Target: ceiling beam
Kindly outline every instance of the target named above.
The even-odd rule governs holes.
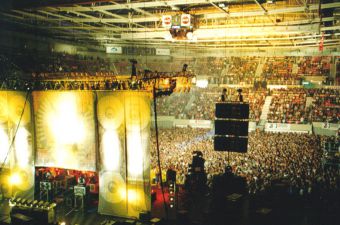
[[[19,10],[12,10],[15,12],[22,15],[35,19],[42,21],[46,21],[47,20],[46,17],[40,15],[27,12],[26,12]],[[71,36],[71,35],[74,36],[74,32],[65,31],[61,30],[52,30],[53,31],[51,32],[56,32],[56,31],[61,33],[65,33]],[[54,16],[61,17],[59,18],[66,17],[58,14],[53,14],[49,12],[45,12],[45,13],[52,14]],[[93,27],[93,26],[81,23],[76,23],[79,24],[80,24],[85,27]],[[49,30],[50,31],[52,31],[48,28],[50,27],[40,26],[37,28],[45,28]],[[52,22],[59,25],[60,21],[61,20],[59,20]],[[22,19],[23,20],[25,20],[24,16]],[[44,12],[43,10],[42,12]],[[89,31],[91,31],[90,29]]]
[[[262,10],[251,11],[231,12],[229,13],[229,17],[251,17],[256,16],[273,15],[277,14],[290,13],[305,12],[306,7],[302,6],[298,6],[300,7],[290,7],[274,9],[268,9],[266,13]],[[206,14],[205,13],[204,18],[209,19],[225,18],[225,13],[212,13],[210,14]],[[336,2],[338,3],[332,3],[322,4],[320,9],[338,8],[340,7],[340,2]],[[319,10],[319,4],[313,4],[309,5],[309,11],[315,10]]]
[[[71,29],[90,30],[101,31],[99,30],[108,31],[126,31],[129,29],[122,27],[95,27],[73,26],[51,26],[50,29]],[[247,24],[242,24],[242,26],[240,26],[240,24],[214,25],[204,25],[199,27],[199,29],[208,29],[225,28],[246,27],[258,27],[271,26],[274,24],[270,23],[245,23]],[[285,26],[300,25],[316,23],[320,23],[320,19],[319,18],[315,18],[310,20],[309,19],[303,20],[295,20],[284,22],[280,22],[276,23],[276,26]],[[143,32],[148,31],[146,32],[159,31],[166,31],[169,29],[163,27],[155,28],[148,27],[146,28],[134,28],[133,31],[136,32]],[[333,21],[336,19],[333,17],[325,17],[321,19],[322,22]]]
[[[125,21],[125,23],[129,23],[130,19],[129,21],[129,18],[116,14],[109,12],[105,10],[98,10],[98,12],[100,12],[106,15],[110,15],[109,16],[117,18]],[[130,22],[133,24],[139,27],[141,27],[145,28],[145,26],[139,24],[134,22]]]
[[[49,12],[41,10],[36,11],[47,15],[48,15],[56,17],[63,19],[69,20],[68,19],[71,17],[68,17],[54,13]],[[93,26],[87,24],[75,22],[73,23],[81,25],[84,29],[84,27],[93,28]]]
[[[231,28],[209,29],[198,29],[193,32],[199,39],[219,38],[242,37],[257,37],[275,35],[297,34],[312,33],[318,33],[320,28],[320,24],[313,24],[309,25],[289,26],[276,27],[278,26],[258,27],[249,27]],[[166,31],[159,31],[155,32],[144,32],[134,33],[130,32],[121,34],[122,39],[127,39],[132,40],[152,38],[163,38],[170,32]]]
[[[255,27],[272,26],[273,24],[272,22],[268,23],[268,22],[255,23],[251,23],[247,22],[249,23],[242,23],[244,24],[237,23],[233,23],[224,25],[215,25],[217,24],[210,25],[212,24],[206,25],[201,25],[198,27],[202,29],[207,28],[222,28],[241,27]],[[283,22],[278,22],[274,25],[279,26],[283,26],[300,25],[316,23],[320,23],[320,18],[314,18],[314,19],[294,20],[287,21]],[[325,18],[321,18],[321,22],[325,22],[334,21],[335,19],[335,17],[323,17]]]
[[[229,12],[215,4],[215,3],[209,0],[209,3],[215,7],[217,9],[227,14],[229,14]]]
[[[263,16],[281,14],[288,13],[292,13],[305,12],[306,7],[302,6],[297,7],[292,7],[272,9],[268,9],[267,12],[260,10],[253,11],[231,12],[228,15],[229,18],[240,17],[244,18],[245,17]],[[123,18],[111,19],[106,18],[100,19],[105,22],[114,23],[131,23],[156,22],[160,21],[162,15],[153,14],[153,16],[143,17],[134,17],[131,21],[127,18]],[[202,12],[197,11],[194,15],[201,15],[205,19],[225,19],[225,12],[221,13],[207,13],[206,11]],[[89,11],[89,10],[102,12],[106,10],[113,10],[111,9],[103,9],[100,7],[74,7],[79,9],[78,11]],[[337,3],[332,3],[322,4],[321,7],[323,9],[336,8],[340,7],[340,2],[335,2]],[[312,4],[308,6],[310,11],[319,9],[319,4]],[[58,7],[60,8],[54,8],[55,10],[66,11],[73,11],[69,8],[73,8],[68,6],[68,10]],[[77,22],[91,22],[89,19],[77,19]],[[100,18],[97,18],[96,21],[91,21],[94,22],[99,22]],[[119,4],[125,6],[125,10],[127,4]],[[84,8],[87,10],[80,10],[80,8]],[[129,3],[132,4],[141,4],[139,3]],[[207,0],[203,0],[207,3]],[[112,5],[113,7],[118,5]],[[151,3],[156,3],[155,1]],[[168,13],[171,14],[171,12]]]
[[[314,34],[312,35],[306,35],[298,36],[284,35],[280,37],[259,37],[251,38],[247,37],[241,38],[232,38],[232,37],[227,39],[223,38],[207,39],[197,40],[197,42],[202,42],[206,43],[213,42],[229,42],[227,43],[234,42],[250,42],[269,41],[280,41],[297,40],[310,39],[312,38],[319,39],[323,36],[320,34]],[[119,40],[119,38],[105,37],[101,37],[103,38],[98,38],[96,39],[107,40]],[[163,39],[164,40],[158,39],[150,39],[145,41],[157,41],[168,42],[167,40]],[[329,37],[332,35],[330,34],[325,34],[324,37]],[[143,41],[145,40],[141,40],[139,41]]]
[[[69,12],[78,16],[82,16],[86,18],[93,19],[98,19],[98,18],[81,12]],[[118,26],[105,22],[101,21],[97,23],[101,23],[108,26],[112,27],[116,27]]]
[[[116,14],[109,12],[105,10],[97,10],[97,11],[106,15],[108,15],[112,17],[126,20],[126,23],[129,23],[129,19],[126,17]],[[143,27],[145,27],[141,25],[136,23],[132,23],[136,25],[136,26]],[[79,6],[78,7],[88,8],[89,7]],[[93,10],[88,10],[91,11]],[[86,13],[85,15],[87,15]]]
[[[265,12],[267,12],[267,9],[264,8],[258,1],[259,0],[254,0],[257,5]]]
[[[135,11],[143,14],[144,15],[151,16],[151,17],[155,15],[139,8],[133,8],[134,11],[135,9]]]
[[[12,18],[12,17],[17,19],[19,20],[11,20],[8,22],[13,23],[14,23],[24,27],[28,27],[32,28],[31,30],[38,28],[38,29],[42,30],[46,30],[52,33],[61,33],[67,35],[75,37],[74,36],[74,32],[66,31],[62,30],[50,29],[50,27],[44,26],[37,26],[26,22],[25,17],[21,17],[13,16],[12,14],[8,14],[6,13],[0,12],[0,15],[4,15],[4,16]],[[89,35],[90,35],[90,33],[86,33]],[[5,18],[4,20],[6,20]]]
[[[91,18],[84,18],[66,17],[68,18],[59,19],[47,18],[43,18],[47,21],[62,21],[60,20],[68,21],[86,23],[104,23],[102,22],[109,23],[131,23],[135,24],[136,23],[149,22],[160,21],[160,18],[158,17],[152,17],[154,18],[149,17],[145,18],[141,17],[134,18],[134,17],[130,19],[126,18],[95,18],[97,17]]]
[[[85,22],[106,23],[106,24],[113,23],[130,23],[135,25],[139,27],[144,27],[142,28],[146,27],[137,23],[140,22],[152,22],[161,20],[159,19],[161,18],[157,17],[154,16],[147,19],[145,17],[135,18],[130,19],[121,15],[116,14],[108,11],[100,9],[92,10],[90,7],[78,6],[77,7],[88,9],[86,11],[80,10],[82,11],[67,11],[72,13],[78,15],[76,14],[82,15],[88,17],[86,18],[72,18],[74,21],[79,22]],[[112,18],[99,18],[91,16],[80,12],[87,12],[90,11],[96,11],[109,16],[114,17]],[[58,8],[52,8],[50,7],[46,10],[63,11]]]
[[[159,1],[139,2],[122,4],[112,5],[93,6],[89,7],[90,9],[94,11],[99,10],[120,10],[128,8],[134,9],[135,8],[148,8],[167,7],[184,5],[197,4],[208,4],[210,3],[205,0],[169,0],[165,1]],[[89,10],[81,7],[57,7],[59,10],[64,11],[87,11]],[[216,3],[220,2],[224,2],[227,0],[211,0],[211,2],[215,2]],[[230,0],[227,2],[238,2],[238,0]]]
[[[137,7],[134,7],[133,10],[135,10],[135,11],[143,14],[144,15],[150,16],[154,16],[153,14]],[[121,4],[114,1],[111,1],[111,3],[113,3],[115,5],[121,5]],[[124,5],[126,8],[127,9],[132,9],[128,7],[130,6],[125,4],[124,4]]]

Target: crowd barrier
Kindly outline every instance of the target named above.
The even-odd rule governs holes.
[[[333,136],[337,134],[340,128],[340,124],[335,123],[313,122],[314,123],[302,124],[275,123],[266,123],[263,129],[267,132],[289,132],[304,133]],[[195,120],[181,119],[177,119],[173,116],[158,116],[157,121],[158,119],[158,128],[186,127],[199,128],[214,129],[214,122],[210,120]],[[249,121],[249,132],[255,131],[258,126],[255,121]],[[154,127],[154,117],[151,125]]]

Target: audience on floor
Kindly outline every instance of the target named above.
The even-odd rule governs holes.
[[[304,194],[317,190],[325,191],[332,190],[340,190],[340,169],[324,169],[323,156],[325,153],[323,147],[330,137],[307,134],[289,133],[272,133],[260,131],[256,131],[249,134],[248,153],[230,153],[229,160],[226,152],[218,152],[213,150],[213,144],[212,131],[207,129],[181,128],[172,128],[170,129],[160,129],[159,136],[161,167],[164,173],[168,168],[173,168],[177,173],[177,182],[183,185],[188,169],[188,164],[192,161],[192,151],[201,151],[205,160],[205,168],[208,178],[208,183],[211,184],[212,176],[224,172],[225,165],[231,165],[235,174],[246,178],[250,193],[256,193],[266,191],[275,180],[282,179],[289,181],[291,193]],[[151,157],[152,173],[158,175],[155,139],[153,135],[152,140]],[[339,137],[335,140],[339,141]]]

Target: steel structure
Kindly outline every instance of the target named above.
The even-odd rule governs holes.
[[[113,1],[105,0],[77,0],[51,1],[47,0],[40,4],[25,5],[15,4],[0,11],[1,16],[0,23],[12,26],[17,30],[28,28],[32,33],[55,38],[91,44],[106,45],[118,44],[123,45],[143,45],[147,44],[158,45],[181,46],[185,45],[192,48],[219,47],[229,48],[236,47],[294,47],[319,46],[322,38],[324,47],[336,47],[340,45],[339,33],[340,28],[339,15],[340,2],[321,3],[317,0],[293,0],[277,1],[271,4],[258,0],[131,0],[117,0]],[[170,31],[162,27],[161,19],[162,15],[177,15],[185,12],[192,14],[198,22],[198,28],[194,31],[195,41],[180,41],[170,42],[164,38]]]

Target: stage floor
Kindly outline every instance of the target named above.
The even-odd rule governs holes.
[[[66,225],[97,225],[101,224],[104,220],[121,221],[126,221],[127,219],[104,215],[97,213],[97,208],[90,209],[85,211],[79,210],[75,210],[70,207],[66,207],[62,205],[57,206],[56,213],[56,217],[58,222],[66,222]],[[9,215],[10,211],[10,207],[7,200],[0,203],[0,224],[11,224],[10,216]],[[152,224],[147,222],[137,222],[137,224],[143,225],[147,225]]]
[[[222,215],[223,221],[219,223],[214,222],[215,217],[218,213],[211,211],[210,195],[202,196],[188,203],[184,203],[183,193],[178,193],[178,203],[175,210],[168,210],[168,220],[164,221],[163,225],[243,225],[340,225],[340,208],[339,201],[333,195],[328,199],[336,200],[331,202],[315,202],[297,197],[289,199],[274,199],[269,196],[247,196],[245,203],[246,207],[241,209],[236,213],[239,218],[235,221],[233,215]],[[57,206],[56,215],[58,221],[65,221],[67,225],[100,225],[104,220],[124,221],[125,219],[104,215],[98,214],[96,208],[89,209],[85,212],[78,210],[74,210],[70,207],[60,205]],[[166,216],[162,199],[162,194],[160,188],[155,188],[156,198],[152,205],[152,217],[165,218]],[[7,201],[0,202],[0,224],[10,224],[10,220],[9,216],[10,208]],[[152,223],[139,222],[136,224],[145,225]],[[168,199],[167,193],[165,198]]]

